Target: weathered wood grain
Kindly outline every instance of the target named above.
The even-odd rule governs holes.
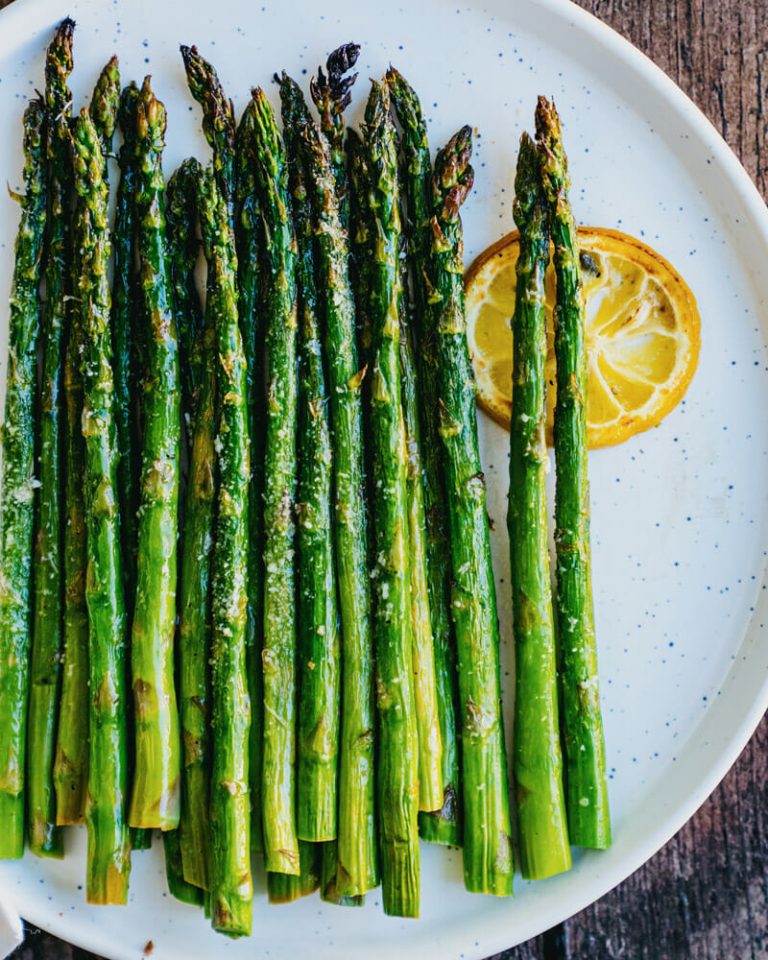
[[[701,810],[664,849],[613,892],[560,927],[499,956],[497,960],[768,960],[768,719],[764,721],[732,771]],[[580,5],[616,28],[671,75],[713,121],[768,199],[768,0],[576,0]],[[14,955],[14,960],[93,960],[93,956],[41,932],[29,931],[24,945]]]

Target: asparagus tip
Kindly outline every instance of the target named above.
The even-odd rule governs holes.
[[[333,109],[335,113],[342,113],[351,102],[351,89],[358,77],[357,73],[346,75],[357,61],[361,48],[359,44],[349,42],[338,47],[330,53],[326,61],[326,72],[319,66],[317,76],[310,81],[310,93],[315,104],[321,111]]]
[[[516,223],[521,224],[527,223],[533,210],[534,206],[540,197],[540,178],[539,174],[540,158],[535,143],[526,131],[521,137],[515,180],[515,197],[513,207],[513,213]]]
[[[466,124],[452,137],[436,158],[434,172],[434,181],[442,198],[442,211],[441,216],[446,222],[457,219],[460,207],[473,187],[474,181],[474,171],[470,163],[472,151],[472,128]]]

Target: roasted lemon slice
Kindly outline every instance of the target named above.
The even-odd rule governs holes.
[[[694,296],[677,271],[659,254],[640,241],[612,229],[579,228],[588,364],[587,430],[591,448],[616,444],[659,423],[681,400],[696,369],[700,345],[700,319]],[[509,234],[484,252],[472,265],[466,277],[468,339],[478,386],[478,402],[495,419],[508,429],[511,412],[512,343],[510,322],[514,309],[518,247],[517,233]],[[551,265],[546,280],[548,337],[547,373],[548,389],[548,425],[551,436],[555,398],[555,361],[552,337],[555,296],[554,272]]]

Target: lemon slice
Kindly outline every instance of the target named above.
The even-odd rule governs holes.
[[[658,253],[640,241],[614,230],[587,227],[579,229],[588,365],[588,389],[587,412],[589,445],[595,447],[616,444],[659,423],[681,400],[696,369],[700,344],[700,319],[694,296],[678,272]],[[513,232],[482,253],[467,272],[466,283],[468,340],[477,382],[479,404],[495,419],[508,429],[511,415],[512,361],[511,319],[514,309],[519,235]],[[550,264],[546,279],[548,350],[546,365],[548,388],[548,427],[551,436],[555,398],[555,362],[553,342],[554,270]]]

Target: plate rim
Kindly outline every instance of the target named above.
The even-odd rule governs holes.
[[[593,877],[586,885],[590,891],[586,896],[564,895],[562,908],[549,912],[546,926],[542,927],[540,917],[518,923],[514,931],[503,933],[503,921],[497,921],[487,930],[480,951],[466,943],[462,955],[468,960],[478,960],[521,944],[584,910],[625,881],[675,836],[708,799],[738,759],[768,709],[768,679],[767,675],[760,684],[758,692],[702,777],[698,779],[687,799],[681,802],[623,856],[622,866],[599,878]],[[643,82],[651,86],[676,114],[684,116],[693,130],[711,151],[713,161],[722,171],[744,205],[751,234],[757,234],[768,252],[768,208],[751,177],[718,130],[697,105],[660,66],[616,30],[572,0],[521,0],[525,6],[543,8],[585,33],[613,54]],[[55,904],[17,896],[6,882],[0,890],[17,908],[25,920],[80,948],[101,953],[116,960],[134,960],[135,949],[109,941],[108,924],[92,928],[86,923],[72,924],[73,917],[59,915]],[[15,0],[0,11],[0,36],[14,37],[17,32],[29,33],[40,28],[48,16],[54,21],[67,15],[68,3],[64,0]],[[758,612],[757,607],[742,636],[742,643],[751,635]],[[768,564],[764,564],[759,583],[765,584]],[[471,6],[481,8],[480,0],[470,0]],[[6,53],[0,41],[0,58]]]

